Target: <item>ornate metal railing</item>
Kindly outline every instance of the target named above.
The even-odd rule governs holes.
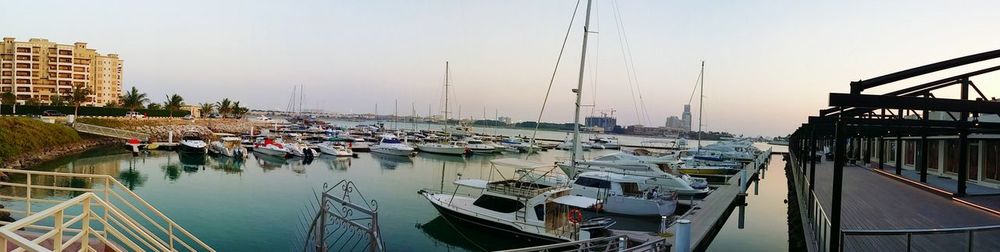
[[[359,191],[354,183],[345,179],[330,187],[324,182],[322,194],[318,196],[319,208],[316,214],[312,218],[303,247],[303,251],[315,251],[319,252],[330,251],[385,251],[385,245],[382,239],[378,223],[378,204],[376,200],[369,200]],[[363,234],[355,239],[355,234]]]

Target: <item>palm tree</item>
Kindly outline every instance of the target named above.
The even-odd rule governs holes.
[[[152,110],[160,110],[162,109],[161,104],[157,103],[151,103],[147,105],[147,109]]]
[[[134,85],[131,90],[126,92],[122,97],[122,105],[125,107],[130,109],[130,111],[134,111],[139,108],[143,107],[143,105],[149,101],[145,93],[140,93]]]
[[[206,117],[213,112],[214,104],[210,103],[201,103],[200,105],[200,109],[201,117]]]
[[[227,98],[225,98],[221,101],[219,103],[218,101],[216,105],[218,109],[218,113],[224,117],[232,112],[232,101]]]
[[[169,115],[172,119],[173,116],[173,111],[178,110],[183,106],[184,106],[183,98],[177,94],[172,94],[174,95],[167,96],[167,99],[164,105],[165,108],[169,111]]]
[[[55,96],[50,96],[49,102],[50,100],[49,106],[65,106],[66,104],[65,98],[64,100],[63,97],[58,95],[53,95]]]
[[[85,102],[88,95],[90,95],[90,90],[82,85],[78,85],[73,89],[72,93],[69,97],[70,102],[74,105],[75,108],[74,113],[74,117],[78,116],[78,111],[81,104]]]

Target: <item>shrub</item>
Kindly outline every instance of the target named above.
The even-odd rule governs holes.
[[[0,160],[4,160],[28,152],[40,150],[43,148],[77,142],[81,140],[79,134],[73,129],[64,125],[46,123],[35,119],[15,117],[0,117]]]
[[[81,106],[79,109],[79,116],[123,116],[131,110],[124,108],[99,107]],[[41,115],[43,111],[50,110],[55,110],[65,114],[70,115],[74,113],[74,106],[35,106],[19,105],[16,110],[18,115]],[[168,117],[171,113],[167,110],[136,109],[135,111],[153,117]],[[11,114],[12,109],[12,105],[2,105],[0,108],[0,114],[8,115]],[[190,114],[190,111],[179,110],[174,112],[174,117],[182,117]]]

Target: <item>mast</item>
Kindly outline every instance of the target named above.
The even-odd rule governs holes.
[[[299,100],[299,106],[298,113],[301,117],[302,111],[302,107],[304,91],[304,87],[301,83],[300,85],[299,92],[300,95]]]
[[[447,131],[446,129],[449,124],[448,108],[449,98],[449,63],[450,62],[446,61],[446,73],[445,80],[444,85],[445,83],[445,91],[444,95],[445,95],[444,113],[445,127],[444,127],[447,134]],[[450,135],[449,133],[449,137],[450,139]]]
[[[701,78],[700,88],[699,95],[699,116],[698,139],[698,150],[699,152],[701,147],[702,133],[702,124],[703,105],[704,73],[704,61],[702,61],[700,74]]]
[[[587,1],[586,15],[583,35],[580,68],[578,79],[578,87],[573,91],[576,95],[574,122],[573,142],[574,148],[571,154],[571,165],[573,167],[573,174],[570,174],[573,178],[576,174],[577,156],[581,149],[581,145],[579,135],[580,131],[579,124],[581,106],[582,96],[582,89],[584,80],[585,72],[587,48],[589,28],[591,7],[592,0]]]
[[[394,107],[393,122],[393,126],[394,130],[398,130],[398,99],[395,99],[394,102]]]

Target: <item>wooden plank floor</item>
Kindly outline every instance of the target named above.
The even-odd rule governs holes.
[[[1000,225],[1000,216],[995,215],[954,201],[949,198],[928,192],[861,167],[847,164],[844,169],[844,182],[842,208],[842,229],[881,230],[945,228],[992,225]],[[887,237],[865,237],[855,236],[845,238],[845,251],[897,251],[905,249],[905,236]],[[943,234],[914,236],[913,245],[916,251],[947,251],[964,250],[967,244],[964,234]],[[817,164],[815,192],[825,210],[831,208],[833,162],[825,161]],[[1000,231],[976,233],[974,245],[978,248],[995,249],[1000,248]]]
[[[708,246],[706,245],[701,245],[719,222],[725,218],[726,212],[742,189],[739,185],[740,176],[733,176],[728,180],[726,185],[721,186],[712,192],[702,200],[693,208],[680,219],[686,219],[691,221],[691,235],[690,244],[692,249]],[[747,164],[748,180],[757,173],[760,167],[756,167]],[[675,224],[668,228],[667,233],[676,234],[677,225]],[[668,239],[673,244],[677,244],[674,240]],[[774,167],[781,169],[780,165]],[[767,163],[763,163],[762,165],[770,165]]]

